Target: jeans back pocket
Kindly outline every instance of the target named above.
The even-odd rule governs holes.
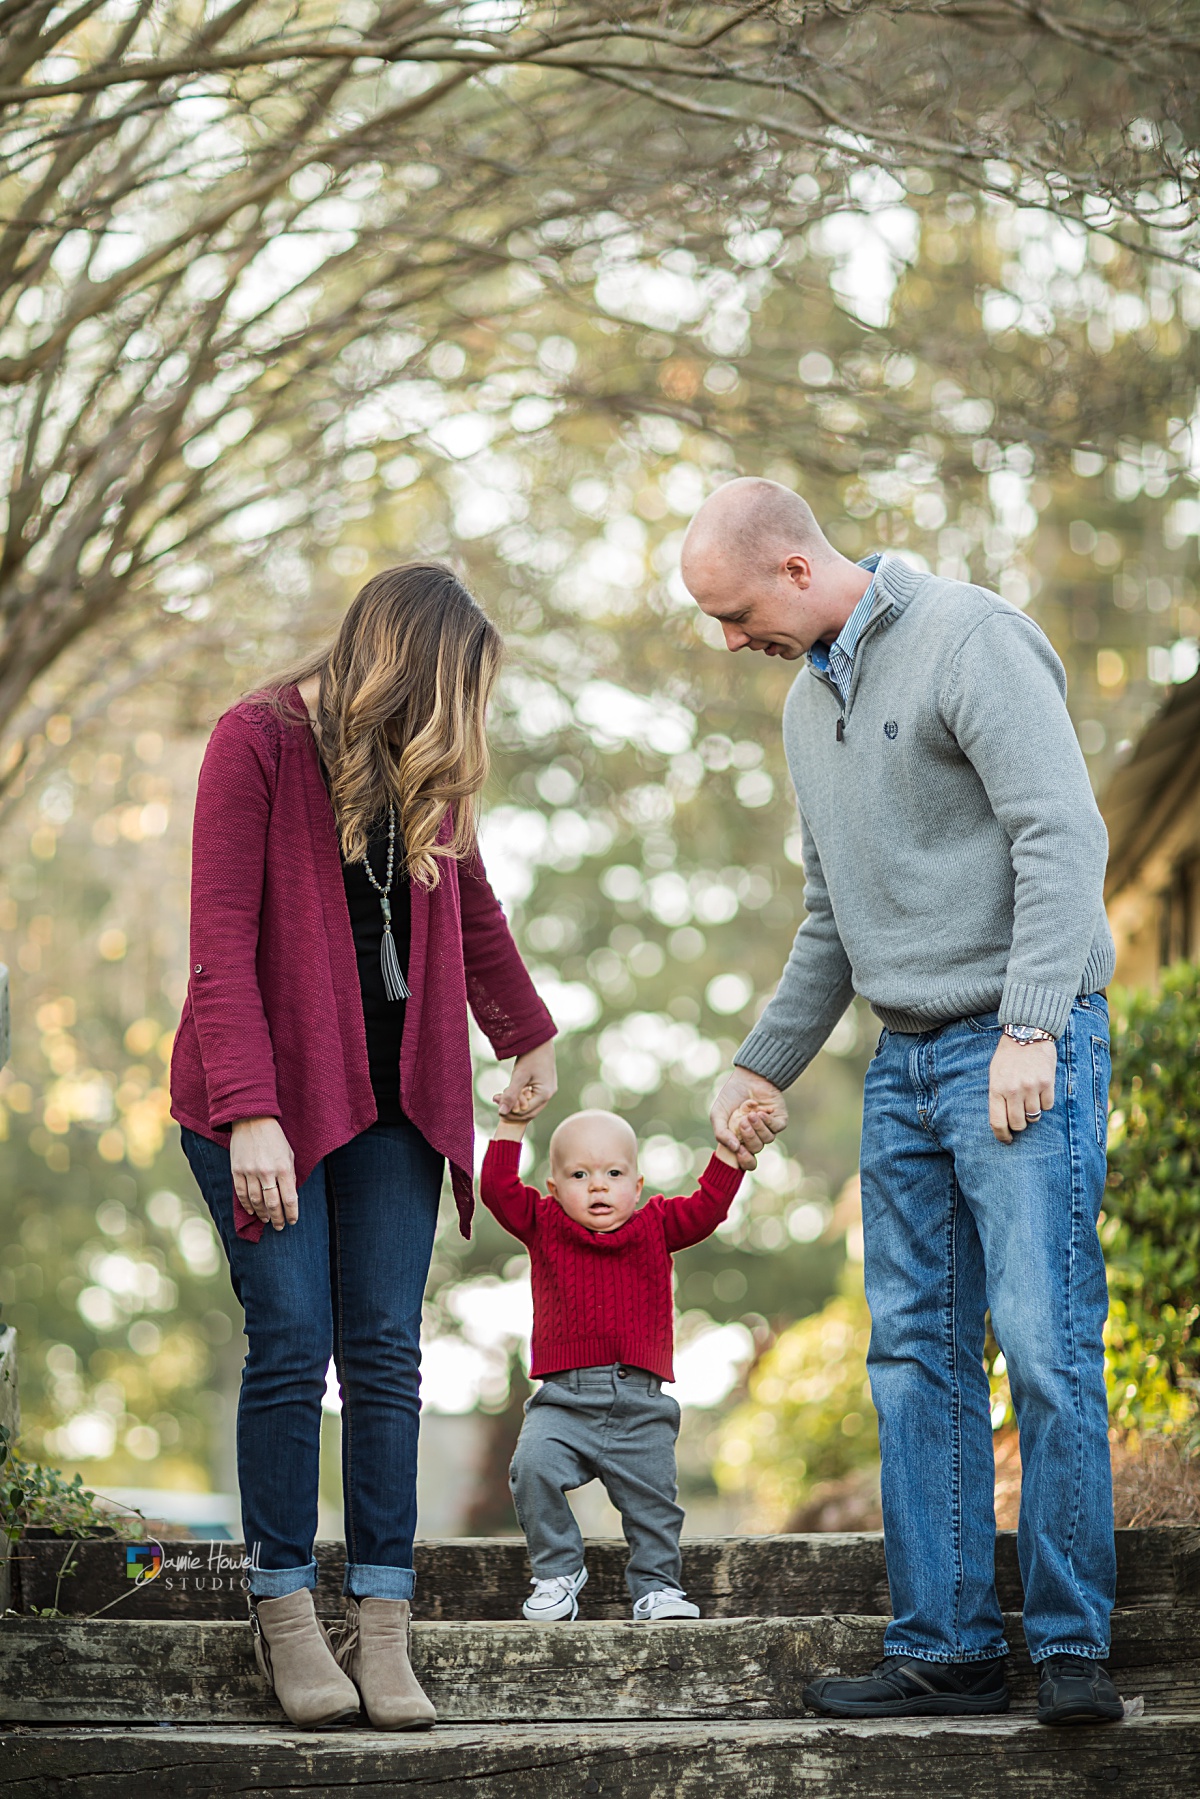
[[[1091,1040],[1095,1126],[1098,1145],[1105,1147],[1107,1143],[1109,1089],[1111,1077],[1111,1059],[1109,1043],[1106,1039],[1093,1036]]]

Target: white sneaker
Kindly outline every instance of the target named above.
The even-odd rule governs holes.
[[[588,1578],[586,1568],[581,1568],[576,1574],[542,1579],[533,1578],[534,1591],[523,1604],[522,1610],[525,1620],[540,1623],[575,1619],[578,1612],[577,1596]]]
[[[691,1619],[700,1617],[699,1607],[687,1600],[682,1592],[672,1589],[662,1589],[653,1591],[640,1597],[633,1606],[633,1618],[635,1622],[652,1622],[671,1619]]]

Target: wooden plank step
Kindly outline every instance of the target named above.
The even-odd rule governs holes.
[[[685,1585],[705,1617],[887,1614],[890,1608],[881,1535],[817,1533],[791,1536],[694,1539],[683,1543]],[[145,1564],[145,1554],[114,1540],[94,1540],[75,1545],[57,1539],[21,1542],[14,1558],[15,1608],[27,1612],[55,1606],[71,1615],[90,1615],[114,1604],[122,1617],[244,1617],[243,1552],[239,1544],[174,1541],[161,1544],[166,1559],[157,1580],[136,1587],[131,1579]],[[427,1619],[512,1619],[529,1591],[529,1564],[522,1538],[422,1541],[416,1545],[416,1617]],[[1122,1607],[1200,1602],[1200,1527],[1161,1527],[1117,1532],[1118,1604]],[[580,1599],[584,1618],[621,1620],[629,1613],[623,1572],[628,1552],[622,1541],[592,1540],[587,1547],[589,1581]],[[339,1615],[345,1549],[341,1543],[318,1543],[318,1611],[327,1618]],[[1021,1592],[1014,1533],[1001,1533],[997,1543],[997,1583],[1003,1610],[1020,1610]],[[69,1555],[68,1574],[58,1578]]]
[[[881,1654],[884,1620],[874,1616],[679,1622],[648,1626],[599,1622],[537,1626],[521,1623],[419,1623],[413,1631],[413,1665],[443,1719],[453,1722],[780,1717],[801,1715],[803,1683],[821,1672],[865,1673]],[[250,1631],[244,1623],[17,1619],[0,1624],[0,1720],[7,1723],[263,1723],[282,1719],[277,1702],[255,1665]],[[1112,1667],[1126,1696],[1200,1708],[1199,1612],[1193,1608],[1144,1608],[1115,1616]],[[1017,1698],[1032,1699],[1032,1669],[1018,1648],[1011,1666]],[[1011,1641],[1020,1645],[1019,1623],[1010,1618]]]
[[[335,1799],[368,1788],[373,1799],[391,1799],[417,1790],[446,1799],[658,1799],[707,1799],[736,1792],[740,1799],[1094,1799],[1108,1791],[1148,1799],[1193,1799],[1200,1786],[1200,1712],[1143,1717],[1095,1729],[1052,1730],[1013,1714],[994,1720],[907,1720],[868,1725],[814,1720],[739,1723],[443,1726],[415,1737],[353,1730],[305,1734],[279,1729],[36,1730],[0,1734],[6,1799],[34,1799],[78,1793],[81,1799],[251,1799],[269,1791],[273,1799]]]

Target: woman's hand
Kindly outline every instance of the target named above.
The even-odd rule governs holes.
[[[299,1216],[293,1152],[278,1120],[272,1116],[238,1121],[232,1128],[230,1152],[234,1189],[246,1210],[281,1231],[286,1223],[295,1224]]]
[[[494,1097],[502,1118],[526,1123],[546,1106],[557,1090],[556,1062],[553,1040],[548,1041],[516,1059],[506,1089]]]

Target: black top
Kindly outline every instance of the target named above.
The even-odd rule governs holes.
[[[393,1125],[405,1122],[399,1094],[401,1044],[406,1010],[406,1002],[388,1000],[383,980],[381,954],[384,922],[379,895],[371,885],[362,863],[348,863],[342,858],[342,873],[355,946],[362,1002],[371,1083],[380,1124]],[[395,849],[396,868],[390,893],[393,938],[402,971],[407,975],[411,933],[411,898],[408,878],[402,874],[403,841],[397,826]],[[381,886],[386,876],[389,827],[386,815],[370,829],[367,853],[372,871]]]

